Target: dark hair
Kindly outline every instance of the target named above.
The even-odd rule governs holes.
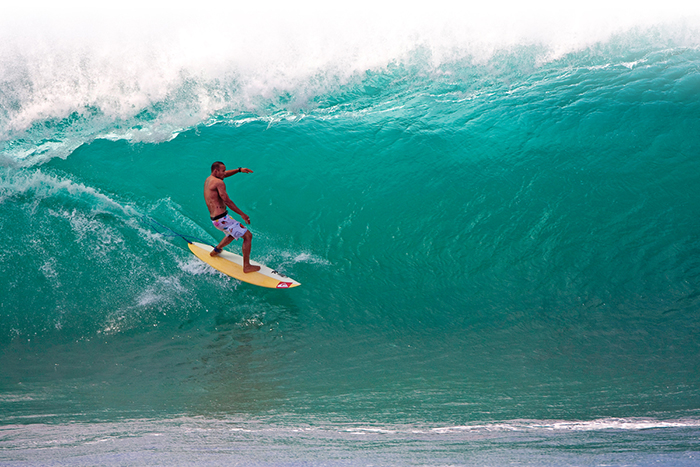
[[[213,163],[211,167],[211,171],[212,173],[216,170],[225,165],[223,162],[217,161]]]

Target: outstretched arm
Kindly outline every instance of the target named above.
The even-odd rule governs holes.
[[[247,168],[244,168],[240,167],[236,169],[227,170],[224,175],[224,178],[229,177],[235,174],[240,173],[253,173],[253,171]]]

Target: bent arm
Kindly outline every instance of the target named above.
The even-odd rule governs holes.
[[[225,189],[225,187],[222,182],[221,185],[217,187],[218,192],[221,199],[225,204],[229,208],[236,213],[241,216],[242,219],[248,224],[250,224],[249,216],[242,212],[233,202],[228,195]]]

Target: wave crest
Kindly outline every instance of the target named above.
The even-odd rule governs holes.
[[[428,19],[422,9],[372,4],[374,15],[366,15],[360,4],[323,7],[277,5],[237,8],[224,4],[214,6],[219,14],[212,16],[208,8],[183,16],[177,6],[149,9],[127,2],[117,11],[108,13],[81,7],[79,14],[68,14],[69,6],[14,7],[0,24],[0,165],[30,166],[55,157],[67,157],[74,149],[97,138],[123,139],[135,142],[162,142],[174,138],[179,132],[197,125],[297,112],[324,104],[333,107],[335,94],[346,92],[346,86],[365,79],[368,72],[382,72],[397,64],[418,68],[418,73],[429,76],[447,64],[466,62],[483,66],[481,73],[488,74],[499,56],[521,55],[525,47],[534,50],[534,64],[557,59],[639,28],[630,40],[697,46],[700,42],[695,16],[700,12],[673,3],[643,7],[606,4],[606,17],[600,16],[594,7],[579,13],[543,2],[525,7],[502,2],[480,8],[432,4],[433,15]],[[672,25],[648,32],[660,24]],[[337,25],[340,15],[344,19],[342,28]]]

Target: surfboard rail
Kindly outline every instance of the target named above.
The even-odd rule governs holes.
[[[188,242],[189,248],[195,256],[215,269],[229,276],[244,282],[263,287],[281,289],[297,287],[300,283],[260,263],[251,260],[250,264],[260,266],[260,270],[256,272],[248,273],[243,272],[243,260],[242,256],[224,250],[219,255],[210,256],[213,246],[197,242]]]

